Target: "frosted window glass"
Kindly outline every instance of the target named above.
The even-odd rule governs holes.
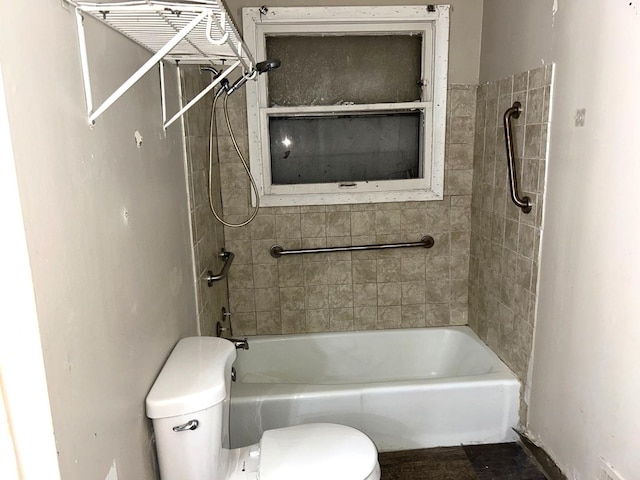
[[[422,35],[350,35],[266,36],[267,58],[280,59],[282,63],[280,68],[269,73],[268,82],[269,106],[331,105],[349,103],[361,104],[407,102],[420,100]]]

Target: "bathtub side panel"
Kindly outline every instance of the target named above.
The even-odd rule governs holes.
[[[394,388],[384,388],[364,393],[362,402],[364,432],[374,440],[379,451],[390,451],[472,444],[495,443],[514,441],[516,437],[513,429],[518,423],[519,383],[512,380],[502,382],[453,382],[449,384],[434,386],[417,386],[411,391]]]
[[[339,389],[301,393],[300,386],[292,387],[290,395],[248,395],[232,400],[231,417],[231,447],[235,448],[258,442],[264,430],[315,422],[329,422],[351,426],[365,432],[374,442],[380,452],[465,444],[506,442],[515,440],[513,429],[518,424],[519,382],[512,377],[503,380],[443,382],[425,382],[421,384],[396,386],[370,386],[366,388]]]

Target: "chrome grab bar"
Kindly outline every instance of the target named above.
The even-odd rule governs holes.
[[[520,198],[515,167],[513,142],[513,138],[510,119],[512,117],[518,119],[522,110],[520,102],[516,101],[512,106],[505,111],[503,119],[505,132],[505,139],[507,154],[507,162],[510,184],[511,198],[515,205],[521,209],[523,213],[530,213],[532,209],[532,203],[530,197],[526,196]]]
[[[434,241],[433,237],[426,235],[418,242],[409,242],[385,244],[363,245],[355,246],[333,247],[311,248],[301,249],[285,250],[281,245],[273,245],[270,249],[271,257],[278,258],[285,255],[321,253],[332,252],[355,251],[388,249],[393,248],[402,248],[417,247],[430,248],[434,245]]]
[[[225,262],[219,274],[214,275],[212,270],[208,270],[206,279],[207,281],[208,287],[212,287],[213,282],[225,279],[235,256],[232,252],[228,252],[223,249],[219,256],[223,258]]]

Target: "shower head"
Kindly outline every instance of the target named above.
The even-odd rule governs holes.
[[[279,67],[281,63],[280,60],[274,59],[272,60],[267,60],[260,62],[255,65],[255,68],[250,75],[245,75],[239,78],[231,87],[226,90],[228,96],[229,95],[239,88],[251,78],[255,78],[255,73],[262,74],[270,71]]]
[[[257,72],[261,74],[268,72],[281,66],[281,61],[278,59],[270,59],[272,60],[267,60],[257,63],[255,68]]]

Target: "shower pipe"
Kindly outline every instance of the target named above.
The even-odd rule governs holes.
[[[521,198],[518,189],[518,184],[517,180],[514,156],[513,137],[511,125],[511,117],[518,119],[521,112],[521,102],[515,101],[512,106],[505,111],[503,119],[505,132],[505,139],[507,155],[507,163],[509,175],[511,197],[514,204],[526,214],[531,212],[532,208],[532,203],[530,197],[526,196]]]
[[[368,245],[333,247],[312,248],[300,249],[284,250],[282,246],[278,245],[273,245],[270,249],[270,253],[272,257],[277,258],[287,255],[322,253],[333,252],[356,251],[389,249],[396,248],[407,248],[416,247],[431,248],[434,244],[434,238],[428,235],[417,242],[410,242]]]
[[[245,84],[249,80],[253,79],[259,74],[267,73],[279,67],[281,63],[279,59],[271,59],[257,63],[254,70],[247,74],[242,76],[230,86],[228,79],[222,78],[219,90],[215,93],[211,109],[209,137],[208,147],[209,155],[208,188],[209,206],[215,218],[222,224],[227,227],[236,228],[245,226],[253,220],[258,213],[260,205],[260,198],[258,189],[254,178],[250,171],[247,161],[241,151],[235,138],[229,118],[227,101],[230,95]],[[219,215],[214,206],[212,189],[213,155],[213,137],[216,130],[215,117],[215,109],[218,98],[224,93],[225,95],[223,105],[224,119],[235,150],[248,178],[255,195],[255,206],[252,212],[247,219],[240,223],[231,223],[226,221]],[[214,83],[216,83],[217,79],[225,75],[214,68],[210,66],[201,66],[200,71],[210,71],[214,76]],[[216,141],[216,154],[219,159],[218,145]]]

